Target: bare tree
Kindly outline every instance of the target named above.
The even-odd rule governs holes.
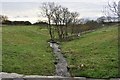
[[[47,16],[49,26],[48,24],[49,33],[52,40],[53,38],[54,40],[54,31],[55,29],[58,34],[59,39],[61,40],[65,38],[65,40],[68,36],[68,26],[71,22],[73,24],[72,31],[73,34],[74,26],[77,22],[77,19],[79,15],[77,12],[73,12],[71,13],[68,9],[68,8],[63,7],[60,5],[58,5],[54,3],[43,3],[41,8],[43,13],[46,18]],[[56,26],[52,27],[51,23],[54,25]]]
[[[71,21],[71,15],[68,9],[69,8],[62,8],[63,10],[62,9],[63,13],[63,22],[65,25],[65,37],[69,36],[68,35],[68,25]]]
[[[118,20],[120,21],[120,0],[118,3],[114,1],[113,3],[112,1],[111,5],[109,1],[108,4],[110,11],[114,14],[118,16]]]
[[[78,21],[79,13],[77,12],[72,12],[71,14],[72,24],[73,24],[71,28],[71,34],[73,34],[74,29],[75,25]]]
[[[8,20],[8,17],[3,15],[0,15],[0,23],[4,22]]]
[[[45,2],[47,3],[42,3],[42,7],[41,8],[43,13],[46,18],[47,16],[48,22],[48,26],[49,32],[51,39],[54,39],[54,35],[52,31],[51,20],[53,16],[54,10],[55,5],[54,2]]]
[[[118,20],[120,21],[120,0],[118,3],[118,18],[119,16]]]
[[[62,39],[62,31],[61,24],[61,20],[62,16],[61,18],[62,14],[62,10],[60,9],[62,9],[61,5],[56,5],[54,9],[53,18],[52,19],[56,26],[59,38],[60,39]]]
[[[53,20],[55,23],[57,27],[57,31],[58,33],[59,39],[62,39],[66,37],[67,39],[68,33],[68,24],[70,23],[71,17],[70,13],[68,9],[69,8],[62,7],[61,5],[57,5],[54,10],[54,13]],[[65,25],[65,26],[64,27],[64,25]]]

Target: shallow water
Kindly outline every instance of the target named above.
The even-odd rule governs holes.
[[[63,55],[60,50],[59,47],[59,45],[55,43],[50,43],[50,46],[53,50],[55,57],[56,55],[57,64],[55,65],[56,67],[56,75],[59,76],[66,76],[66,77],[70,76],[70,72],[69,74],[67,67],[68,65],[66,60],[63,56]]]

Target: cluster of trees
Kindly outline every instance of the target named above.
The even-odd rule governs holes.
[[[50,2],[44,3],[42,4],[41,9],[44,15],[42,15],[48,19],[48,28],[51,39],[53,39],[54,41],[55,36],[55,32],[57,32],[58,36],[58,37],[60,40],[65,39],[69,38],[68,37],[68,36],[75,35],[77,32],[77,34],[84,31],[91,30],[98,28],[103,24],[111,24],[111,22],[116,22],[116,23],[120,22],[120,0],[117,5],[116,1],[111,4],[108,3],[109,10],[110,11],[106,13],[110,13],[113,14],[117,16],[117,19],[116,17],[112,17],[108,15],[107,16],[105,12],[104,11],[105,15],[101,17],[99,17],[96,21],[90,20],[83,21],[85,20],[83,19],[79,19],[79,13],[77,12],[70,12],[68,9],[68,8],[62,6],[54,3],[55,2]],[[53,25],[54,23],[54,27]]]
[[[32,24],[28,21],[12,21],[8,20],[8,17],[3,15],[0,15],[0,23],[4,25],[30,25]]]
[[[44,26],[42,25],[47,26],[49,24],[47,22],[39,21],[35,23],[31,24],[31,22],[27,21],[10,21],[7,16],[3,15],[0,15],[0,24],[5,25],[40,25]]]
[[[11,21],[7,20],[1,23],[4,25],[30,25],[32,24],[28,21]]]
[[[41,7],[41,9],[44,15],[48,20],[48,27],[50,36],[53,41],[55,37],[55,33],[56,31],[60,40],[64,39],[68,37],[68,30],[69,30],[71,29],[67,26],[72,25],[71,30],[71,34],[73,34],[74,28],[74,27],[77,23],[78,21],[79,13],[77,12],[71,12],[67,9],[69,8],[63,7],[60,5],[56,4],[53,2],[49,2],[47,3],[43,3]],[[52,25],[53,23],[54,25],[54,26]]]
[[[113,21],[114,22],[118,19],[116,17],[106,16],[102,16],[98,18],[97,19],[98,24],[99,23],[108,22],[112,22]]]
[[[47,22],[39,21],[33,24],[34,25],[42,25],[47,26],[49,24]]]
[[[0,15],[0,24],[5,25],[42,25],[47,26],[49,24],[47,22],[39,21],[35,23],[31,24],[31,22],[27,21],[10,21],[7,16],[3,15]]]

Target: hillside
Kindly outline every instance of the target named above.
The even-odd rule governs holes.
[[[96,31],[82,35],[79,39],[68,42],[66,42],[62,43],[62,49],[63,53],[67,59],[69,65],[70,71],[70,72],[72,75],[73,76],[84,76],[98,78],[102,78],[117,77],[118,73],[118,27],[116,26],[109,26],[104,28],[96,30]]]
[[[37,26],[38,27],[34,26],[4,26],[2,30],[2,52],[3,56],[2,57],[3,61],[3,65],[2,68],[3,72],[15,72],[21,74],[29,74],[48,75],[54,75],[54,69],[55,71],[54,62],[54,58],[50,48],[49,47],[48,43],[45,41],[50,38],[47,32],[47,29],[41,29]]]

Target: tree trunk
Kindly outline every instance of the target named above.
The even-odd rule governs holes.
[[[65,31],[65,36],[67,40],[68,33],[68,29],[67,31],[68,24],[66,22],[66,24],[65,28],[66,26]]]
[[[61,21],[60,22],[60,39],[63,39],[63,35],[64,37],[63,32],[63,27]]]
[[[52,31],[50,19],[48,19],[49,24],[48,22],[49,27],[48,25],[49,29],[49,33],[51,40],[54,40],[52,33]]]
[[[59,27],[57,21],[56,23],[57,31],[59,39],[61,40],[60,33]]]
[[[73,26],[71,28],[71,36],[73,34],[74,30],[74,23]]]

